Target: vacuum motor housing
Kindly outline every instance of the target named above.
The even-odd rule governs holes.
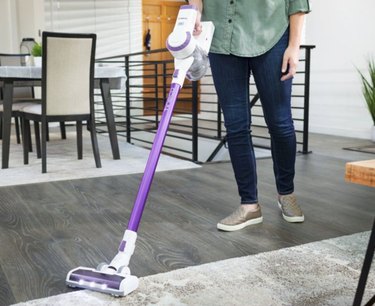
[[[176,60],[183,60],[189,57],[193,57],[194,60],[186,75],[189,80],[194,81],[201,79],[206,74],[209,64],[208,54],[214,31],[214,26],[212,22],[202,22],[202,33],[198,36],[193,36],[193,32],[197,16],[197,8],[192,5],[185,5],[180,8],[174,28],[172,32],[168,37],[167,42],[167,48]]]

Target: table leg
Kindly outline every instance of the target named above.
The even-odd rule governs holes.
[[[364,261],[362,268],[360,277],[359,281],[353,304],[353,306],[360,306],[363,296],[365,289],[366,284],[368,275],[370,270],[372,261],[373,259],[375,247],[375,218],[374,221],[366,253]]]
[[[120,155],[119,150],[116,130],[114,116],[112,103],[110,90],[109,79],[107,78],[101,78],[100,81],[101,94],[102,96],[103,102],[106,118],[108,129],[111,146],[112,150],[113,158],[116,159],[120,159]]]
[[[12,110],[13,90],[13,81],[9,80],[4,80],[3,88],[3,92],[4,98],[3,102],[2,135],[2,168],[5,169],[9,167],[9,159],[10,141],[11,119]]]

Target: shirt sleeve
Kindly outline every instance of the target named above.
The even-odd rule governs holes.
[[[289,0],[289,6],[288,11],[289,15],[291,15],[299,12],[303,12],[308,13],[311,11],[310,7],[309,0]]]

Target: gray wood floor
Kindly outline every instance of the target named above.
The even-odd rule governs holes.
[[[216,231],[216,222],[231,212],[238,204],[237,192],[230,163],[207,164],[199,169],[163,172],[156,174],[139,232],[136,250],[130,265],[133,275],[143,276],[219,260],[263,252],[368,230],[375,215],[375,189],[344,182],[345,161],[375,158],[373,155],[344,151],[340,148],[346,144],[357,145],[359,141],[343,138],[316,135],[312,137],[312,154],[297,157],[296,190],[307,220],[302,224],[289,224],[282,219],[276,204],[276,194],[272,172],[272,161],[268,159],[258,160],[259,191],[265,223],[232,233]],[[0,188],[0,306],[71,291],[64,283],[66,274],[70,269],[80,266],[96,267],[99,262],[111,260],[115,254],[129,217],[141,175],[122,176],[57,182]]]

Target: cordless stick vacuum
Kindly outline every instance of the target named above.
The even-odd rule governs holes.
[[[124,296],[132,292],[138,287],[139,281],[137,277],[130,274],[129,262],[135,248],[135,244],[137,236],[137,232],[156,168],[178,95],[183,85],[185,77],[193,81],[197,80],[204,76],[209,65],[208,60],[208,52],[210,47],[214,29],[213,22],[202,22],[202,33],[197,37],[193,37],[193,32],[196,20],[197,12],[197,7],[190,5],[185,5],[180,8],[174,29],[167,39],[167,47],[173,56],[175,68],[172,78],[170,90],[148,160],[145,169],[131,214],[128,225],[118,249],[118,253],[109,264],[102,263],[96,269],[84,267],[79,267],[70,271],[67,276],[66,280],[67,286],[83,288],[110,294],[117,296]]]

